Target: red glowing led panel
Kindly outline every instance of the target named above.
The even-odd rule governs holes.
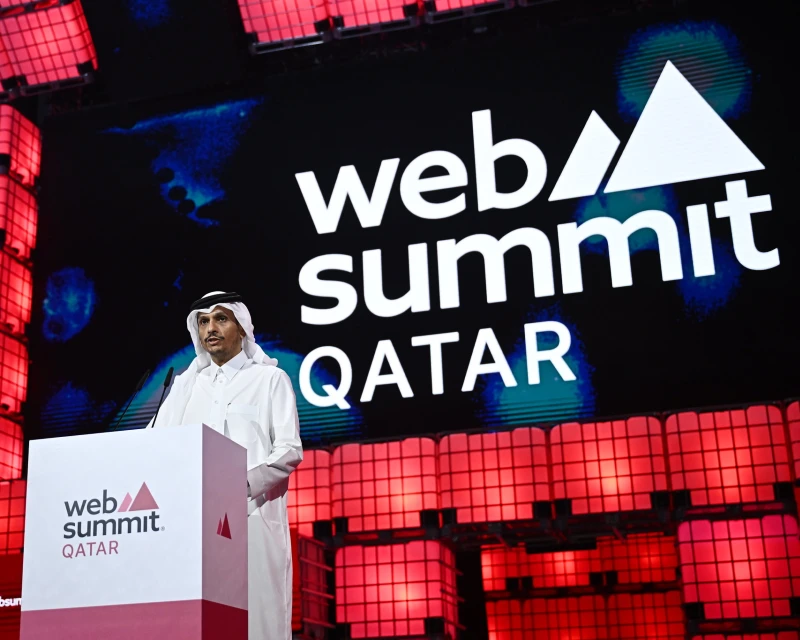
[[[796,631],[782,631],[784,632],[737,635],[713,635],[693,636],[691,640],[800,640],[800,634]]]
[[[305,450],[303,457],[303,462],[289,477],[289,489],[287,499],[288,514],[290,526],[297,529],[300,535],[313,537],[313,523],[317,521],[331,520],[331,497],[330,466],[331,454],[323,450]]]
[[[20,425],[4,417],[0,417],[0,480],[7,480],[16,479],[20,477],[22,466],[23,438],[22,429]]]
[[[328,576],[331,569],[326,565],[324,545],[318,541],[297,534],[297,530],[291,527],[290,534],[293,566],[292,631],[299,633],[301,637],[318,637],[311,630],[329,627],[329,603],[332,596],[328,594]]]
[[[26,488],[26,480],[13,480],[0,483],[0,555],[21,553],[23,547],[24,537],[25,504]]]
[[[486,601],[489,640],[603,640],[608,638],[606,605],[604,599],[599,596],[574,597],[491,601]]]
[[[316,35],[315,23],[328,19],[328,4],[326,0],[238,0],[246,32],[255,34],[257,42],[265,43],[296,39]]]
[[[548,588],[578,586],[588,586],[590,582],[590,573],[603,571],[600,550],[585,550],[528,554],[523,547],[510,549],[504,546],[488,547],[481,551],[482,577],[485,591],[503,591],[507,589],[506,579],[530,578],[532,588]]]
[[[685,640],[684,619],[680,591],[668,591],[670,592],[634,594],[619,594],[611,595],[608,600],[608,610],[609,638],[624,640]]]
[[[678,530],[679,555],[684,588],[684,598],[687,603],[703,603],[706,619],[791,616],[790,598],[800,596],[800,544],[797,522],[793,517],[774,515],[758,519],[713,522],[699,521],[681,523]]]
[[[650,417],[634,417],[627,420],[601,423],[571,423],[553,427],[550,437],[555,499],[570,498],[572,514],[630,511],[651,508],[651,492],[667,489],[661,426],[657,419]]]
[[[522,546],[510,549],[505,546],[488,547],[481,552],[483,582],[485,591],[503,591],[507,589],[506,579],[530,578],[532,588],[548,588],[590,585],[590,573],[616,571],[619,584],[637,584],[675,581],[678,562],[675,538],[658,534],[632,534],[622,541],[612,536],[598,539],[597,549],[528,554]]]
[[[20,413],[22,404],[26,397],[28,372],[28,356],[26,347],[18,340],[0,332],[0,412]]]
[[[774,483],[791,481],[786,440],[780,409],[772,406],[753,406],[746,409],[703,413],[687,412],[669,416],[666,423],[672,489],[689,491],[694,506],[740,503],[775,500]]]
[[[635,534],[627,536],[624,541],[616,538],[603,538],[598,541],[598,550],[602,558],[602,571],[616,571],[619,584],[636,584],[675,581],[678,562],[676,538],[657,533],[651,534]]]
[[[5,330],[19,334],[24,333],[26,324],[30,322],[30,318],[32,303],[32,278],[30,270],[16,259],[12,257],[4,250],[0,250],[0,322]]]
[[[787,418],[791,442],[792,456],[794,461],[795,479],[800,480],[800,402],[793,402],[787,408]]]
[[[0,37],[0,80],[5,80],[14,76],[14,70],[10,59],[5,47],[5,44]]]
[[[42,156],[42,136],[39,128],[14,108],[5,104],[0,106],[0,155],[8,156],[8,172],[13,178],[26,186],[31,187],[39,173]],[[2,59],[2,51],[0,51],[0,62]]]
[[[416,12],[418,3],[413,0],[329,0],[330,12],[332,17],[342,17],[344,28],[397,21],[407,18],[405,6],[412,7]]]
[[[45,0],[34,5],[34,10],[28,11],[19,6],[0,10],[0,37],[4,43],[16,76],[24,78],[23,85],[34,86],[57,82],[82,76],[79,65],[90,65],[95,70],[97,66],[95,50],[81,4],[79,0],[63,4],[58,0]]]
[[[445,619],[445,632],[455,638],[457,622],[456,575],[453,552],[439,541],[415,541],[409,543],[384,546],[356,546],[340,548],[336,553],[335,568],[336,599],[336,621],[341,624],[350,624],[350,638],[365,638],[419,636],[425,635],[425,620],[429,618]]]
[[[331,461],[332,499],[333,518],[346,517],[349,532],[408,528],[421,526],[420,511],[439,509],[436,467],[436,446],[434,441],[428,438],[409,438],[401,441],[373,444],[347,444],[335,449]]]
[[[0,229],[6,231],[5,248],[24,258],[28,258],[35,244],[37,225],[37,205],[33,194],[24,187],[6,175],[0,174]]]
[[[534,428],[523,428],[508,432],[481,434],[455,434],[446,436],[440,441],[438,451],[442,509],[455,508],[457,522],[493,522],[533,518],[534,501],[546,501],[551,500],[545,434],[543,430]]]
[[[41,137],[40,130],[29,120],[12,107],[8,105],[0,105],[0,155],[8,156],[8,172],[14,179],[27,186],[33,186],[35,178],[39,175],[41,156]],[[2,50],[0,50],[0,66],[2,66]]]

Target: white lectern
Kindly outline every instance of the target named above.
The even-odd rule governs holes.
[[[247,566],[246,449],[205,425],[185,426],[38,440],[30,442],[22,596],[21,640],[107,638],[134,640],[145,638],[247,640]]]

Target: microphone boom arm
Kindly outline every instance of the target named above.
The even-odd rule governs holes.
[[[174,371],[174,367],[170,367],[165,378],[162,392],[157,409],[157,410],[153,419],[153,428],[155,428],[157,420],[158,415],[164,399],[168,387],[171,381]]]

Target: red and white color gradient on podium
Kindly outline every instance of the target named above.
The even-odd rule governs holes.
[[[131,431],[31,441],[28,469],[28,497],[22,599],[21,640],[104,638],[127,640],[152,637],[182,640],[226,637],[232,640],[247,639],[247,571],[246,452],[242,447],[206,426],[194,425],[164,429]]]

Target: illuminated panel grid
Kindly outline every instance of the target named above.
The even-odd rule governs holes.
[[[800,640],[800,634],[796,631],[784,631],[776,633],[766,633],[739,635],[713,635],[693,636],[691,640]]]
[[[773,515],[758,519],[714,522],[700,521],[682,523],[678,530],[679,553],[686,603],[703,603],[706,619],[790,616],[790,598],[800,595],[800,542],[796,520],[788,516]]]
[[[40,130],[29,120],[12,107],[8,105],[0,105],[0,155],[6,155],[9,159],[9,171],[12,176],[21,183],[27,186],[33,186],[35,179],[39,174],[41,158],[41,137]],[[0,59],[3,54],[0,50]]]
[[[0,37],[0,80],[7,80],[14,76],[14,71],[8,54],[6,50],[5,45]],[[2,91],[2,87],[0,87],[0,91]],[[1,3],[0,7],[2,7]]]
[[[570,498],[572,514],[629,511],[651,508],[651,492],[667,489],[661,427],[657,419],[650,417],[634,417],[627,420],[601,423],[570,423],[553,427],[550,437],[555,499]]]
[[[329,624],[329,600],[328,575],[331,570],[326,563],[324,546],[316,540],[298,535],[296,528],[290,528],[293,570],[292,609],[292,631],[298,633],[300,637],[309,637],[307,626],[326,628]]]
[[[508,432],[481,434],[455,434],[446,436],[439,442],[438,453],[442,509],[456,508],[456,522],[495,522],[533,518],[533,501],[546,501],[551,500],[545,434],[543,430],[534,428],[523,428]]]
[[[430,438],[409,438],[399,441],[371,444],[349,444],[341,446],[334,450],[331,462],[332,496],[333,518],[346,517],[349,532],[410,528],[421,526],[420,510],[435,510],[439,508],[436,468],[436,443]]]
[[[599,596],[490,601],[486,601],[489,640],[599,640],[608,638],[606,605],[603,598]]]
[[[26,480],[14,480],[0,483],[0,555],[14,554],[22,551],[24,540],[25,501],[26,491]]]
[[[677,577],[678,556],[675,538],[657,533],[629,535],[624,542],[615,538],[598,539],[598,548],[602,561],[602,571],[616,571],[618,582],[622,584],[636,584],[674,581]]]
[[[0,323],[4,324],[6,329],[14,333],[23,334],[25,330],[25,325],[30,322],[30,318],[32,303],[32,279],[30,270],[4,251],[0,250]]]
[[[340,548],[336,553],[335,568],[336,600],[336,618],[338,623],[350,625],[350,638],[421,636],[425,633],[425,620],[429,618],[444,619],[446,633],[456,638],[457,613],[454,556],[451,550],[438,541],[415,541],[410,543],[381,546],[356,546]]]
[[[685,640],[684,619],[680,591],[634,594],[619,594],[611,595],[608,600],[608,610],[609,638],[624,640]]]
[[[20,425],[4,417],[0,417],[0,480],[10,480],[19,478],[22,467],[23,439],[22,430]]]
[[[303,462],[289,477],[289,489],[287,499],[288,514],[290,526],[297,529],[299,535],[313,536],[313,522],[331,519],[331,497],[330,466],[331,454],[323,450],[305,450],[303,456]]]
[[[7,53],[15,70],[15,75],[24,77],[24,85],[35,86],[79,77],[83,74],[77,67],[91,62],[92,70],[97,68],[96,55],[80,1],[76,0],[67,4],[60,4],[60,0],[46,0],[35,5],[33,11],[25,11],[23,7],[14,7],[0,12],[0,36],[5,44]]]
[[[26,397],[28,370],[28,359],[27,350],[23,343],[5,334],[0,333],[0,412],[21,413],[21,406]]]
[[[315,35],[317,32],[315,24],[328,19],[328,4],[326,0],[238,0],[239,6],[246,32],[255,34],[257,42],[265,43],[296,39]]]
[[[413,0],[329,0],[331,16],[342,17],[344,28],[397,21],[406,19],[405,7],[419,4]]]
[[[791,481],[785,433],[780,409],[772,406],[753,406],[743,410],[722,411],[703,413],[688,412],[669,416],[666,422],[672,489],[677,490],[689,490],[693,506],[764,501],[775,500],[774,483]]]
[[[504,546],[488,547],[481,551],[482,577],[485,591],[503,591],[507,589],[506,579],[523,578],[531,578],[533,588],[548,588],[590,585],[590,573],[603,571],[600,550],[585,550],[528,554],[523,547],[510,549]]]
[[[5,175],[0,174],[0,230],[5,230],[5,247],[23,258],[29,258],[35,243],[37,224],[37,205],[33,194],[14,180]]]
[[[800,402],[793,402],[787,408],[787,419],[789,428],[793,458],[794,462],[795,479],[800,481]]]

